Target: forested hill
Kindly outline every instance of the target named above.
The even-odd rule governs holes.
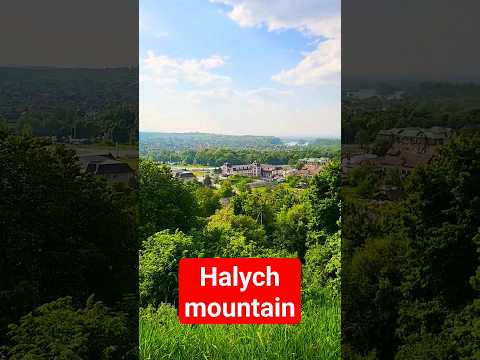
[[[190,164],[200,164],[212,166],[219,166],[226,162],[237,164],[250,163],[254,161],[270,164],[296,164],[299,159],[314,157],[338,157],[340,152],[340,139],[317,139],[313,138],[307,139],[271,137],[267,136],[243,136],[221,135],[202,133],[140,133],[140,153],[142,157],[147,157],[162,162]]]
[[[240,149],[252,148],[255,149],[271,149],[272,147],[295,146],[305,146],[310,144],[323,145],[339,145],[339,139],[316,139],[284,138],[269,136],[237,135],[226,135],[196,132],[190,133],[166,133],[140,132],[140,139],[141,149],[145,151],[150,150],[195,150],[207,148],[217,148]]]
[[[210,147],[246,148],[257,148],[268,147],[281,144],[282,140],[276,137],[264,136],[245,136],[223,135],[204,133],[146,133],[142,132],[140,135],[140,142],[142,147],[149,148],[177,150],[196,149]]]
[[[47,113],[56,109],[74,109],[81,112],[90,112],[99,111],[107,107],[112,107],[138,104],[138,68],[113,68],[95,69],[73,68],[23,67],[7,67],[0,67],[0,116],[10,121],[16,120],[26,111],[33,113]]]

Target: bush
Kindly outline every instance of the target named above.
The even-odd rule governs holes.
[[[140,302],[143,307],[151,304],[156,306],[162,302],[175,304],[178,296],[178,281],[177,276],[179,259],[186,257],[197,257],[199,253],[192,238],[179,231],[173,233],[168,230],[164,230],[149,237],[143,244],[143,248],[140,252],[139,277]]]
[[[76,309],[73,305],[71,297],[65,297],[43,305],[21,318],[19,325],[10,325],[9,337],[13,344],[8,350],[9,358],[13,360],[19,359],[101,359],[117,359],[129,352],[134,353],[136,349],[130,349],[126,348],[128,332],[127,318],[124,313],[111,311],[100,302],[94,302],[92,296],[88,299],[85,308]]]
[[[328,289],[330,294],[338,296],[340,292],[341,250],[341,241],[340,230],[331,236],[328,236],[324,244],[315,244],[308,249],[305,256],[305,264],[303,268],[303,286],[304,298],[307,300],[318,298],[320,294],[325,292],[325,289]]]

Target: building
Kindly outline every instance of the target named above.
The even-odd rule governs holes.
[[[221,166],[221,175],[227,177],[233,175],[246,176],[254,178],[273,179],[283,178],[285,171],[288,166],[276,165],[259,164],[258,162],[253,162],[252,164],[240,165],[233,165],[226,163]]]
[[[229,163],[225,163],[225,164],[221,166],[221,172],[222,176],[226,176],[237,175],[253,177],[261,177],[262,168],[260,164],[256,162],[251,163],[253,164],[241,165],[233,165]]]
[[[79,160],[82,170],[95,176],[101,176],[111,183],[121,183],[130,184],[135,178],[134,172],[129,165],[123,162],[116,160],[112,154],[104,154],[102,155],[87,155],[79,156]]]
[[[300,159],[299,162],[305,165],[318,165],[318,166],[326,164],[329,160],[329,158],[323,157],[319,158],[308,158]]]
[[[363,166],[370,166],[378,170],[387,171],[391,170],[398,171],[402,177],[407,176],[415,167],[428,164],[438,151],[440,147],[446,144],[454,133],[452,129],[448,128],[434,127],[428,129],[412,127],[407,128],[397,128],[379,131],[376,138],[378,142],[382,142],[387,144],[387,148],[385,152],[382,156],[366,153],[359,153],[355,154],[347,153],[342,157],[342,173],[345,178],[353,168]]]
[[[180,179],[184,181],[195,181],[196,179],[195,174],[194,176],[193,172],[185,170],[180,170],[182,171],[178,171],[174,172],[175,177]]]
[[[379,131],[377,135],[377,140],[383,141],[387,141],[393,144],[400,144],[404,147],[408,145],[413,148],[412,150],[419,152],[426,152],[429,147],[444,145],[453,134],[453,130],[449,128],[435,127],[427,129],[412,127],[407,128],[397,128]]]

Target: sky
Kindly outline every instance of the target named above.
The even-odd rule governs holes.
[[[139,9],[140,131],[179,132],[202,132],[243,135],[303,136],[340,137],[340,0],[167,0],[141,0]]]

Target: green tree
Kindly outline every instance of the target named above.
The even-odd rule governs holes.
[[[313,300],[318,297],[327,290],[329,294],[339,296],[340,290],[341,254],[341,235],[339,231],[332,235],[328,236],[324,244],[316,244],[309,248],[305,255],[305,264],[303,268],[303,289],[304,295],[307,300]]]
[[[173,176],[169,167],[161,165],[151,160],[141,160],[139,166],[139,190],[138,198],[139,220],[139,232],[142,240],[157,232],[166,229],[188,231],[196,224],[196,217],[198,210],[193,191],[180,180],[177,179]]]
[[[194,190],[195,198],[197,204],[198,210],[198,215],[205,218],[210,216],[214,214],[216,210],[220,209],[220,197],[216,191],[210,188],[202,186],[196,186],[196,189]]]
[[[0,340],[3,340],[7,324],[17,320],[24,314],[42,304],[68,295],[78,302],[92,293],[107,304],[119,302],[126,293],[137,294],[135,283],[138,254],[132,198],[115,192],[103,181],[81,172],[74,151],[33,138],[20,136],[5,136],[0,139],[0,221],[3,254],[0,258],[0,270],[2,276],[0,308],[10,310],[2,312],[0,318]]]
[[[206,174],[203,180],[203,185],[207,187],[212,187],[213,183],[212,184],[212,180],[209,174]]]
[[[226,180],[225,180],[223,181],[222,181],[220,186],[219,193],[220,197],[224,198],[228,197],[232,197],[234,194],[233,186],[232,185],[230,181]]]
[[[311,231],[324,231],[328,234],[332,234],[338,231],[338,220],[340,217],[340,203],[339,198],[341,165],[339,160],[333,160],[326,165],[313,179],[307,191],[307,197],[311,210],[311,220],[309,227]]]
[[[276,217],[275,221],[274,242],[275,247],[286,250],[290,252],[296,252],[302,260],[306,251],[306,246],[309,217],[309,213],[308,206],[302,203],[293,205],[291,208],[286,208],[280,211]]]
[[[168,230],[164,230],[151,236],[143,242],[140,253],[139,270],[139,281],[140,303],[141,306],[151,305],[156,306],[163,302],[172,304],[176,304],[178,295],[178,263],[182,258],[189,257],[198,257],[202,253],[191,236],[186,235],[180,231],[172,232]]]
[[[210,256],[225,256],[226,252],[235,253],[229,249],[238,248],[244,248],[247,250],[235,250],[237,253],[241,251],[245,252],[249,252],[253,255],[257,249],[265,246],[266,242],[265,230],[262,225],[258,224],[255,220],[248,216],[244,215],[235,215],[230,207],[219,211],[214,215],[210,217],[203,234],[205,241],[207,254]]]
[[[94,302],[92,296],[88,299],[85,308],[76,308],[71,297],[62,298],[40,306],[21,318],[18,325],[10,324],[9,336],[13,345],[7,350],[9,359],[15,360],[26,359],[66,359],[105,359],[134,358],[135,350],[130,349],[128,339],[129,335],[127,317],[125,313],[112,311],[101,302]]]

